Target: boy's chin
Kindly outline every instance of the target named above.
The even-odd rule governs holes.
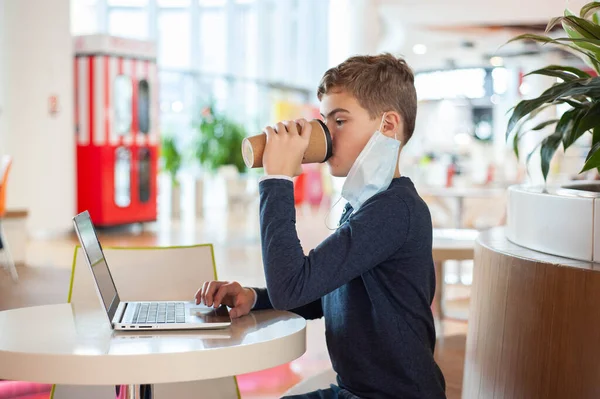
[[[334,165],[328,164],[330,172],[330,174],[334,177],[347,177],[349,171],[344,168],[342,168],[338,165]]]

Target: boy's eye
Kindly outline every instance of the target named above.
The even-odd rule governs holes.
[[[343,120],[338,120],[340,119],[336,120],[336,123],[338,127],[344,126],[342,125],[346,122]]]

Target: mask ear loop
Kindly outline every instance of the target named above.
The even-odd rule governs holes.
[[[335,231],[340,226],[339,224],[334,228],[330,227],[328,224],[328,219],[331,213],[331,210],[339,203],[342,198],[341,195],[336,202],[331,206],[326,215],[324,221],[324,223],[327,229],[331,231]]]
[[[382,130],[385,123],[385,117],[387,114],[387,112],[383,112],[385,113],[383,114],[379,129],[379,132],[383,133],[383,131]],[[398,134],[396,131],[394,134],[394,138],[402,144],[401,140],[398,139]]]
[[[387,112],[384,112],[379,128],[379,132],[383,133],[383,129],[382,131],[385,122],[385,118],[387,114]]]

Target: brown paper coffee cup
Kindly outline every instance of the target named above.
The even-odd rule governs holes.
[[[330,133],[326,125],[318,119],[314,119],[309,122],[312,127],[312,131],[308,147],[304,155],[302,164],[316,163],[321,163],[326,161],[332,156],[332,142]],[[242,143],[242,152],[245,163],[248,168],[255,168],[262,167],[263,154],[266,143],[266,134],[262,133],[257,135],[245,138]],[[300,124],[298,125],[299,132],[301,130]]]

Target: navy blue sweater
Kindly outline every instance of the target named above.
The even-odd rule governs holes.
[[[432,225],[429,211],[409,178],[403,177],[393,180],[389,188],[371,198],[355,213],[348,204],[344,209],[339,228],[306,256],[303,251],[296,230],[293,183],[283,179],[267,179],[260,183],[260,218],[262,250],[267,289],[257,289],[256,309],[274,308],[293,311],[309,319],[324,317],[328,350],[340,387],[362,398],[445,398],[445,383],[443,375],[434,360],[435,328],[430,306],[435,292],[435,272],[432,257]]]

